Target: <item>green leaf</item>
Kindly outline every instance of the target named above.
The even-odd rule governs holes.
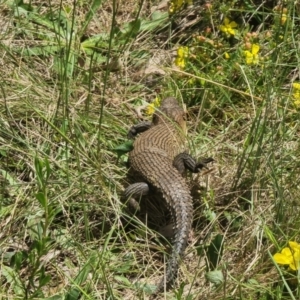
[[[129,37],[135,37],[138,33],[140,29],[141,25],[141,20],[139,19],[132,21],[127,24],[124,29],[127,33]]]
[[[249,284],[259,286],[260,285],[258,281],[256,279],[252,278],[251,277],[248,281]]]
[[[31,5],[29,4],[25,4],[22,0],[18,1],[11,0],[13,1],[8,1],[7,4],[14,10],[14,14],[16,17],[23,16],[28,16],[28,12],[29,14],[33,9]]]
[[[45,165],[45,176],[46,174],[45,178],[46,182],[48,180],[51,173],[51,170],[48,158],[46,157],[44,161]]]
[[[33,22],[38,24],[59,35],[63,38],[67,37],[66,36],[66,30],[61,27],[57,21],[48,20],[45,16],[41,16],[40,14],[33,13],[29,13],[31,14],[28,14],[28,19]]]
[[[67,78],[72,78],[74,73],[74,71],[77,66],[77,55],[73,54],[75,53],[70,52],[70,54],[68,58],[68,61],[65,60],[65,57],[63,58],[59,56],[55,56],[54,59],[54,63],[53,67],[56,73],[63,77],[66,75]]]
[[[15,270],[7,266],[3,265],[1,267],[1,275],[5,278],[8,283],[10,283],[15,293],[20,296],[25,296],[24,290],[20,279],[18,274],[15,271]]]
[[[42,287],[46,285],[47,283],[51,281],[51,276],[49,275],[43,275],[45,276],[40,276],[39,279],[39,283],[40,287]]]
[[[85,54],[90,57],[93,57],[93,63],[100,64],[107,62],[107,57],[103,56],[96,52],[92,49],[90,49],[86,48],[85,50]]]
[[[77,288],[71,288],[69,292],[66,295],[64,299],[67,300],[78,300],[80,296],[80,290]]]
[[[147,294],[151,294],[155,291],[157,287],[156,285],[144,283],[143,283],[138,282],[134,283],[134,285],[137,289],[142,291],[146,293]]]
[[[118,157],[118,158],[123,155],[133,150],[133,141],[128,141],[118,146],[111,150],[117,153]]]
[[[42,46],[32,47],[24,49],[25,48],[19,48],[15,49],[16,52],[21,53],[25,56],[46,56],[53,55],[57,53],[61,50],[61,47],[59,46],[50,45],[46,46]]]
[[[44,194],[45,193],[39,192],[36,194],[35,195],[36,199],[37,199],[44,209],[46,209],[46,198]]]
[[[206,251],[206,254],[208,258],[209,264],[210,269],[214,270],[217,266],[220,260],[221,260],[223,249],[223,235],[218,234],[214,238]]]
[[[10,265],[13,266],[14,266],[14,270],[19,271],[21,267],[23,261],[27,258],[27,254],[26,253],[22,251],[17,251],[19,252],[15,252],[13,256],[12,254]]]
[[[79,34],[79,36],[82,36],[85,32],[87,27],[97,11],[101,5],[102,4],[102,0],[94,0],[92,3],[90,8],[88,12],[85,17],[85,20]]]
[[[168,13],[163,13],[157,12],[152,15],[152,20],[144,20],[141,22],[140,31],[140,32],[144,31],[148,31],[148,32],[152,31],[156,29],[162,25],[166,25],[169,23],[165,21],[168,21]]]
[[[0,155],[4,157],[7,157],[7,154],[6,150],[0,149]]]
[[[210,282],[218,286],[219,285],[223,283],[224,282],[224,278],[223,274],[221,270],[216,270],[208,272],[205,275],[206,279]]]
[[[102,51],[107,49],[109,45],[109,35],[106,33],[101,34],[95,35],[87,39],[81,43],[81,48],[85,51],[88,49],[92,49],[99,52],[100,50]]]
[[[15,179],[6,171],[2,169],[0,169],[0,172],[5,179],[8,180],[9,184],[12,186],[17,184],[17,180],[16,182]]]
[[[97,263],[98,257],[98,253],[95,251],[90,257],[89,259],[82,268],[79,272],[75,279],[74,278],[74,283],[80,286],[86,281],[88,275],[93,269]]]
[[[54,295],[47,298],[44,298],[44,300],[62,300],[63,298],[64,297],[58,294],[56,295]]]
[[[127,41],[131,38],[135,38],[139,32],[141,27],[141,20],[139,19],[132,21],[124,25],[123,29],[120,31],[119,36],[117,40],[122,40],[126,42]]]
[[[130,281],[125,277],[123,276],[115,276],[115,280],[119,282],[124,284],[126,286],[130,287],[132,285]]]
[[[43,173],[43,162],[36,156],[34,160],[35,170],[38,183],[40,189],[42,188],[44,184]],[[40,201],[38,197],[37,199]]]
[[[215,212],[209,209],[205,209],[204,212],[205,217],[210,221],[211,221],[211,222],[216,220],[217,217]]]
[[[168,19],[169,14],[165,12],[156,11],[154,12],[153,12],[151,16],[152,22],[153,23],[155,21],[157,21],[161,22],[166,20],[167,19]]]
[[[6,216],[10,215],[13,211],[13,209],[14,205],[4,206],[1,205],[0,208],[0,218],[6,217]]]

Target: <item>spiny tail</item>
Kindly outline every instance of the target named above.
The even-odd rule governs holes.
[[[155,292],[155,294],[169,288],[173,284],[178,272],[179,262],[183,255],[186,248],[188,239],[192,224],[192,217],[193,213],[192,200],[187,185],[182,177],[176,169],[172,169],[167,177],[172,179],[162,181],[160,185],[163,195],[167,202],[172,215],[174,227],[174,243],[172,253],[167,265],[166,272],[164,277],[159,284]]]
[[[164,278],[160,283],[157,288],[154,295],[164,290],[164,287],[169,288],[173,283],[177,275],[179,262],[185,251],[192,223],[192,217],[193,213],[192,204],[192,199],[184,179],[177,169],[172,166],[173,161],[170,158],[163,154],[165,152],[155,149],[152,151],[142,152],[131,157],[131,163],[133,168],[140,173],[142,178],[162,192],[164,200],[166,200],[172,216],[174,229],[174,243],[172,253],[170,259],[167,264],[166,274]]]

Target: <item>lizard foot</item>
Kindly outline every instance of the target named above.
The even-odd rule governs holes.
[[[149,191],[149,187],[147,183],[143,182],[139,182],[130,185],[125,189],[123,197],[127,202],[128,206],[136,211],[141,209],[140,208],[139,201],[135,200],[135,198],[139,198],[139,200],[142,196],[147,195]]]
[[[214,159],[210,157],[202,159],[198,162],[190,155],[188,153],[184,152],[179,154],[174,158],[173,165],[179,172],[183,175],[186,169],[187,169],[194,173],[199,173],[202,168],[206,168],[207,170],[207,164],[214,161]]]

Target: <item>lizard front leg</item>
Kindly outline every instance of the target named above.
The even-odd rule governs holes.
[[[198,173],[203,168],[207,168],[207,164],[214,161],[214,159],[210,157],[208,158],[203,159],[198,162],[190,155],[188,153],[184,152],[179,154],[174,158],[173,162],[173,166],[179,171],[182,176],[187,168],[189,170],[193,173]]]
[[[142,196],[147,195],[149,191],[149,187],[147,183],[143,182],[139,182],[130,185],[125,189],[123,197],[124,197],[128,204],[128,206],[129,206],[135,210],[139,210],[140,208],[139,202],[136,200],[134,199],[136,198],[140,199]]]
[[[141,133],[147,130],[152,126],[152,122],[148,121],[144,121],[132,126],[128,132],[127,136],[130,140],[131,139],[135,138],[137,134]]]

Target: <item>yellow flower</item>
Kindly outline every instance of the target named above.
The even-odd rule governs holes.
[[[284,12],[281,16],[281,21],[280,19],[281,25],[284,25],[286,23],[287,19],[287,16]]]
[[[220,30],[224,33],[227,35],[225,36],[235,35],[236,31],[234,28],[235,28],[239,25],[236,22],[232,21],[231,21],[227,18],[224,19],[224,24],[220,26]]]
[[[281,252],[282,253],[276,253],[273,257],[273,258],[277,264],[288,265],[293,271],[300,269],[300,246],[297,242],[293,242],[291,241],[288,243],[289,247],[283,248]]]
[[[146,114],[148,115],[152,115],[155,111],[156,108],[160,106],[161,102],[159,98],[157,96],[154,101],[150,104],[147,106],[146,110]]]
[[[224,54],[225,59],[229,59],[230,57],[230,56],[226,51]]]
[[[293,88],[293,92],[292,97],[293,95],[294,105],[298,108],[300,108],[300,83],[294,83],[292,84]]]
[[[251,51],[247,50],[244,51],[244,54],[246,59],[246,63],[249,65],[254,64],[258,64],[259,62],[259,57],[258,53],[260,49],[260,46],[257,44],[252,44]]]
[[[295,81],[292,85],[294,89],[299,90],[300,92],[300,83],[295,83]]]
[[[186,64],[185,65],[185,60],[181,58],[178,58],[178,56],[175,60],[175,65],[182,69],[184,69]]]
[[[177,51],[177,56],[183,58],[189,57],[188,56],[188,47],[180,46]]]
[[[180,46],[177,51],[177,56],[175,60],[175,65],[182,69],[185,67],[186,63],[186,59],[188,56],[188,51],[189,51],[188,47]]]
[[[180,10],[183,5],[184,5],[185,1],[183,0],[172,0],[171,2],[170,0],[169,13],[172,14]]]

